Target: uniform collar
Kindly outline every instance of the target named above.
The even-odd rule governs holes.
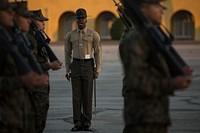
[[[78,33],[81,31],[84,33],[88,32],[87,31],[87,27],[86,27],[82,30],[80,30],[78,27],[77,30]]]

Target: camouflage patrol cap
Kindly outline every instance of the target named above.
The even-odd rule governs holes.
[[[44,22],[42,21],[48,21],[49,19],[43,16],[41,9],[37,10],[29,11],[30,12],[34,15],[31,17],[36,20]]]
[[[9,3],[8,0],[0,0],[0,11],[5,10],[3,11],[11,10],[9,9],[14,8],[15,4],[13,3]]]
[[[81,8],[77,9],[76,13],[76,17],[79,18],[86,18],[87,17],[87,13],[85,9]]]
[[[15,13],[21,16],[29,18],[33,16],[33,14],[28,11],[27,4],[28,4],[27,1],[22,1],[20,2],[15,2],[16,6],[14,9]]]

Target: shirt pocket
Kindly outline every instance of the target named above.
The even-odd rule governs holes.
[[[87,36],[83,37],[84,44],[88,45],[88,46],[93,43],[93,37],[91,36]]]
[[[72,45],[73,50],[74,49],[77,49],[79,44],[78,45],[79,41],[78,43],[78,37],[72,37],[70,41],[71,41]]]

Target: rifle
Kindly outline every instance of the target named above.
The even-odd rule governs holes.
[[[7,31],[5,29],[1,28],[0,29],[0,48],[4,49],[5,50],[10,53],[18,69],[20,75],[22,75],[26,74],[31,71],[31,69],[25,62],[23,58],[17,50],[15,45],[14,45],[12,41],[13,41],[11,37]]]
[[[134,1],[130,0],[123,0],[123,4],[125,8],[122,8],[124,12],[122,12],[129,15],[129,18],[134,25],[135,26],[145,30],[146,36],[149,41],[156,46],[156,47],[164,56],[169,67],[171,73],[173,77],[185,74],[183,70],[184,67],[188,66],[185,62],[176,51],[172,46],[172,43],[174,39],[173,35],[163,26],[163,28],[160,27],[162,26],[156,26],[150,23],[148,19],[144,16],[137,5],[135,5]]]
[[[32,21],[30,25],[32,29],[35,33],[35,39],[42,44],[43,48],[44,46],[46,50],[50,61],[51,62],[58,60],[58,59],[52,50],[49,46],[48,43],[49,45],[50,40],[48,36],[44,32],[42,33],[42,32],[37,26],[33,20]],[[43,34],[44,33],[46,35],[46,39],[44,35]]]
[[[125,25],[125,26],[128,30],[132,28],[133,28],[133,24],[129,18],[124,11],[124,9],[122,7],[121,3],[122,2],[118,3],[114,0],[112,1],[116,4],[114,5],[117,6],[117,12],[119,15],[121,19]]]
[[[31,48],[30,50],[30,45],[31,45],[26,35],[23,33],[22,33],[21,29],[20,31],[18,27],[15,23],[14,33],[15,31],[14,36],[15,40],[17,44],[22,50],[22,51],[28,58],[29,63],[33,70],[39,74],[43,74],[43,72],[41,68],[36,60],[32,55]]]

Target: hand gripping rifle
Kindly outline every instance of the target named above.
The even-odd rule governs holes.
[[[32,20],[31,24],[30,24],[32,29],[35,33],[35,37],[37,37],[35,39],[43,45],[43,48],[44,46],[46,50],[49,57],[50,62],[52,62],[58,60],[58,59],[52,50],[49,46],[50,39],[49,38],[44,32],[44,34],[42,33],[42,32],[37,26],[33,20]],[[44,35],[45,34],[47,36],[45,37]]]
[[[137,5],[131,0],[123,0],[123,4],[125,8],[123,8],[125,14],[128,14],[131,21],[134,25],[135,26],[145,30],[146,36],[149,41],[156,46],[156,47],[164,56],[166,60],[172,75],[172,76],[176,77],[175,76],[183,75],[185,74],[183,70],[183,68],[187,66],[187,65],[184,61],[172,46],[172,41],[173,43],[174,38],[168,30],[163,26],[163,28],[160,27],[162,26],[156,26],[151,24],[148,19],[144,16]]]
[[[13,41],[11,36],[10,36],[8,32],[3,29],[0,28],[0,48],[4,49],[5,50],[10,53],[18,69],[20,75],[22,75],[26,74],[31,71],[31,69],[27,63],[26,64],[23,58],[16,48],[17,47],[13,44],[12,40]]]

